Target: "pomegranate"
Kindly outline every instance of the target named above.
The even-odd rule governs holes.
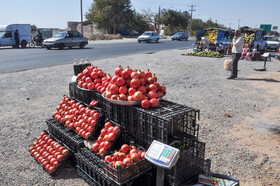
[[[155,82],[153,77],[149,77],[151,78],[148,78],[148,82],[149,84],[153,84]]]
[[[110,148],[112,144],[111,142],[107,141],[105,141],[104,146],[104,148],[109,149],[110,149]]]
[[[114,129],[114,127],[112,126],[110,127],[109,127],[107,131],[109,132],[107,133],[112,133]]]
[[[124,153],[127,153],[129,149],[129,145],[125,144],[123,145],[122,145],[120,150]]]
[[[140,81],[142,86],[143,84],[143,87],[146,83],[146,82],[145,78],[141,78]]]
[[[126,85],[130,85],[131,79],[126,79]]]
[[[128,91],[129,95],[134,95],[134,94],[137,90],[133,88],[129,88]]]
[[[96,72],[92,72],[90,76],[91,76],[92,79],[94,79],[98,78],[98,73]]]
[[[113,84],[112,86],[111,84],[110,91],[112,94],[116,94],[119,93],[119,87],[117,85]]]
[[[141,155],[140,156],[142,160],[145,156],[146,152],[141,152]]]
[[[120,94],[119,97],[120,100],[125,101],[127,100],[127,96],[124,94]]]
[[[133,97],[134,96],[128,96],[127,99],[129,101],[135,101]]]
[[[122,168],[124,168],[124,165],[122,161],[116,161],[114,168],[117,168],[119,166]]]
[[[158,87],[154,84],[150,84],[149,86],[149,90],[152,91],[157,91],[158,89]]]
[[[157,78],[154,73],[152,77],[154,80],[154,82],[157,82]]]
[[[108,136],[108,141],[114,141],[114,140],[116,136],[116,134],[114,133],[109,133]]]
[[[130,73],[127,69],[125,70],[123,70],[121,74],[121,77],[125,79],[127,79],[129,77]]]
[[[92,149],[94,152],[98,152],[99,150],[99,144],[98,143],[94,143],[92,146]]]
[[[151,105],[149,100],[143,100],[141,103],[141,107],[145,109],[149,109]]]
[[[156,98],[152,98],[150,101],[151,105],[151,107],[158,107],[159,103],[159,102]]]
[[[115,84],[116,83],[118,78],[120,77],[118,76],[113,76],[111,80],[111,84]]]
[[[99,136],[97,140],[98,143],[100,143],[104,141],[104,138],[101,136]]]
[[[134,149],[132,148],[129,153],[130,153],[130,155],[134,153],[138,153],[137,149]]]
[[[149,70],[148,68],[148,70],[145,74],[147,78],[151,77],[152,75],[152,74]]]
[[[107,129],[112,126],[112,123],[110,122],[106,122],[104,126],[105,126],[106,130]]]
[[[120,64],[119,67],[115,69],[115,75],[117,76],[121,76],[121,74],[123,70],[123,69]]]
[[[120,76],[117,80],[116,84],[119,86],[123,86],[125,83],[125,79],[121,77]]]
[[[119,93],[122,94],[126,94],[128,90],[126,86],[121,86],[119,89]]]
[[[143,97],[143,93],[139,91],[137,91],[133,96],[136,102],[137,101],[142,101]]]
[[[136,89],[137,88],[141,85],[141,83],[139,79],[135,78],[131,80],[130,85],[131,87]],[[112,92],[112,91],[111,90],[111,92]]]
[[[101,131],[101,136],[105,136],[106,135],[108,131],[107,130],[103,128]]]
[[[118,95],[113,95],[112,94],[111,99],[117,100],[118,99]]]
[[[113,132],[115,134],[117,134],[120,130],[119,126],[115,126]]]
[[[136,69],[135,71],[133,71],[130,75],[132,79],[137,78],[138,80],[139,77],[139,75]]]
[[[108,150],[104,148],[101,148],[98,153],[99,155],[103,156],[107,154]]]
[[[156,92],[152,91],[149,91],[149,93],[147,95],[149,99],[156,98],[158,97],[158,93],[157,95]]]
[[[107,141],[104,141],[100,143],[99,146],[100,149],[105,147],[105,142]]]
[[[131,153],[130,155],[133,162],[137,162],[141,160],[140,157],[141,156],[137,153]]]
[[[164,94],[166,92],[166,88],[164,84],[163,83],[160,87],[160,89]]]
[[[139,69],[139,73],[137,74],[139,74],[139,78],[145,78],[146,74],[145,76],[145,72],[144,72],[140,70]]]
[[[142,92],[144,95],[146,93],[146,89],[145,86],[140,86],[138,89],[138,91]]]
[[[123,161],[126,157],[126,154],[122,152],[120,152],[117,157],[118,162],[119,161]]]
[[[123,164],[126,166],[129,166],[133,164],[133,162],[130,158],[126,158],[123,160]]]
[[[111,156],[107,155],[106,157],[105,155],[104,161],[107,162],[112,162],[112,160],[113,160]]]

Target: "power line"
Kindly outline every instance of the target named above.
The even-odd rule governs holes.
[[[191,5],[188,7],[192,7],[191,8],[189,11],[191,12],[190,20],[189,31],[191,36],[192,34],[191,30],[192,22],[192,16],[194,11],[196,11],[196,10],[192,8],[196,7],[196,5]]]

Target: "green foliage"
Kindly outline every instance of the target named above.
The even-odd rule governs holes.
[[[130,0],[94,0],[94,2],[86,15],[86,18],[87,22],[92,22],[96,23],[98,28],[104,28],[106,29],[108,33],[112,33],[116,34],[117,29],[121,24],[126,22],[128,20],[125,20],[133,15],[133,11],[131,9],[131,4]]]
[[[224,55],[219,53],[220,52],[210,51],[204,51],[200,52],[187,52],[186,55],[189,56],[193,56],[206,57],[219,58],[224,57]]]
[[[192,22],[192,30],[202,29],[213,28],[226,28],[221,24],[215,23],[210,19],[205,22],[200,19],[193,19]]]
[[[164,9],[162,14],[162,18],[161,23],[162,23],[166,26],[167,26],[171,33],[172,34],[177,31],[179,31],[186,30],[188,25],[188,19],[189,15],[187,11],[182,12],[180,11],[170,10],[172,9],[166,10]]]

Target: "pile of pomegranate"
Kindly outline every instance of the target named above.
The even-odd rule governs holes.
[[[33,157],[34,156],[37,161],[50,173],[54,172],[61,162],[64,160],[68,153],[68,150],[63,146],[55,141],[50,137],[48,136],[46,132],[43,132],[38,138],[37,136],[37,141],[33,143],[33,145],[29,150],[29,151]]]
[[[137,150],[137,148],[135,146],[126,144],[123,144],[120,150],[115,152],[113,155],[109,155],[105,156],[104,160],[105,162],[109,162],[112,163],[108,165],[112,165],[115,169],[116,168],[119,166],[122,168],[124,168],[133,164],[134,163],[138,162],[143,159],[146,153],[140,150]]]
[[[65,126],[74,131],[79,135],[86,139],[87,138],[91,136],[95,128],[97,123],[100,116],[100,114],[98,111],[90,109],[91,108],[86,107],[82,104],[73,100],[66,96],[64,96],[62,101],[60,103],[56,110],[57,110],[54,114],[54,118]]]
[[[99,152],[97,153],[101,156],[105,156],[108,152],[111,147],[113,142],[116,138],[116,135],[120,132],[120,128],[117,126],[113,126],[113,124],[109,121],[105,123],[104,127],[101,131],[99,136],[95,143],[92,146],[92,150],[95,152]]]
[[[101,69],[96,67],[96,66],[91,65],[87,67],[82,72],[77,75],[78,82],[78,86],[82,88],[92,90],[96,89],[96,85],[101,84],[103,76],[104,77],[106,77],[106,75]]]
[[[104,84],[102,81],[102,85],[105,90],[104,96],[107,98],[116,100],[127,101],[137,101],[141,102],[141,106],[146,109],[153,107],[157,107],[159,104],[159,98],[163,97],[166,91],[166,87],[162,84],[161,86],[157,81],[157,77],[150,72],[149,70],[146,72],[139,70],[133,70],[128,67],[124,69],[120,66],[115,69],[115,76],[111,77],[110,76],[106,78]]]

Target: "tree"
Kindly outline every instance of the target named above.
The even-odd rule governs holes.
[[[192,22],[192,30],[204,29],[211,28],[227,28],[225,27],[221,24],[215,23],[210,19],[205,22],[200,19],[193,19]]]
[[[176,31],[186,30],[188,25],[188,21],[189,15],[187,11],[182,12],[169,9],[170,10],[165,10],[164,8],[162,15],[162,23],[170,29],[171,33],[175,33],[173,32]]]
[[[116,34],[117,28],[123,23],[124,23],[126,18],[131,16],[132,15],[131,4],[130,0],[94,0],[94,2],[86,15],[86,18],[87,22],[92,22],[96,23],[98,28],[103,28],[107,30],[107,33],[111,33]]]
[[[127,27],[126,25],[125,29],[130,30],[135,30],[139,32],[139,33],[143,33],[145,31],[149,29],[147,22],[146,23],[145,19],[144,15],[143,15],[139,13],[137,13],[134,9],[132,17],[129,17],[127,24]]]
[[[146,10],[145,8],[144,10],[142,10],[144,18],[146,21],[146,22],[150,23],[154,25],[157,32],[159,33],[160,23],[160,16],[159,12],[155,13],[157,12],[153,12],[149,9]]]

